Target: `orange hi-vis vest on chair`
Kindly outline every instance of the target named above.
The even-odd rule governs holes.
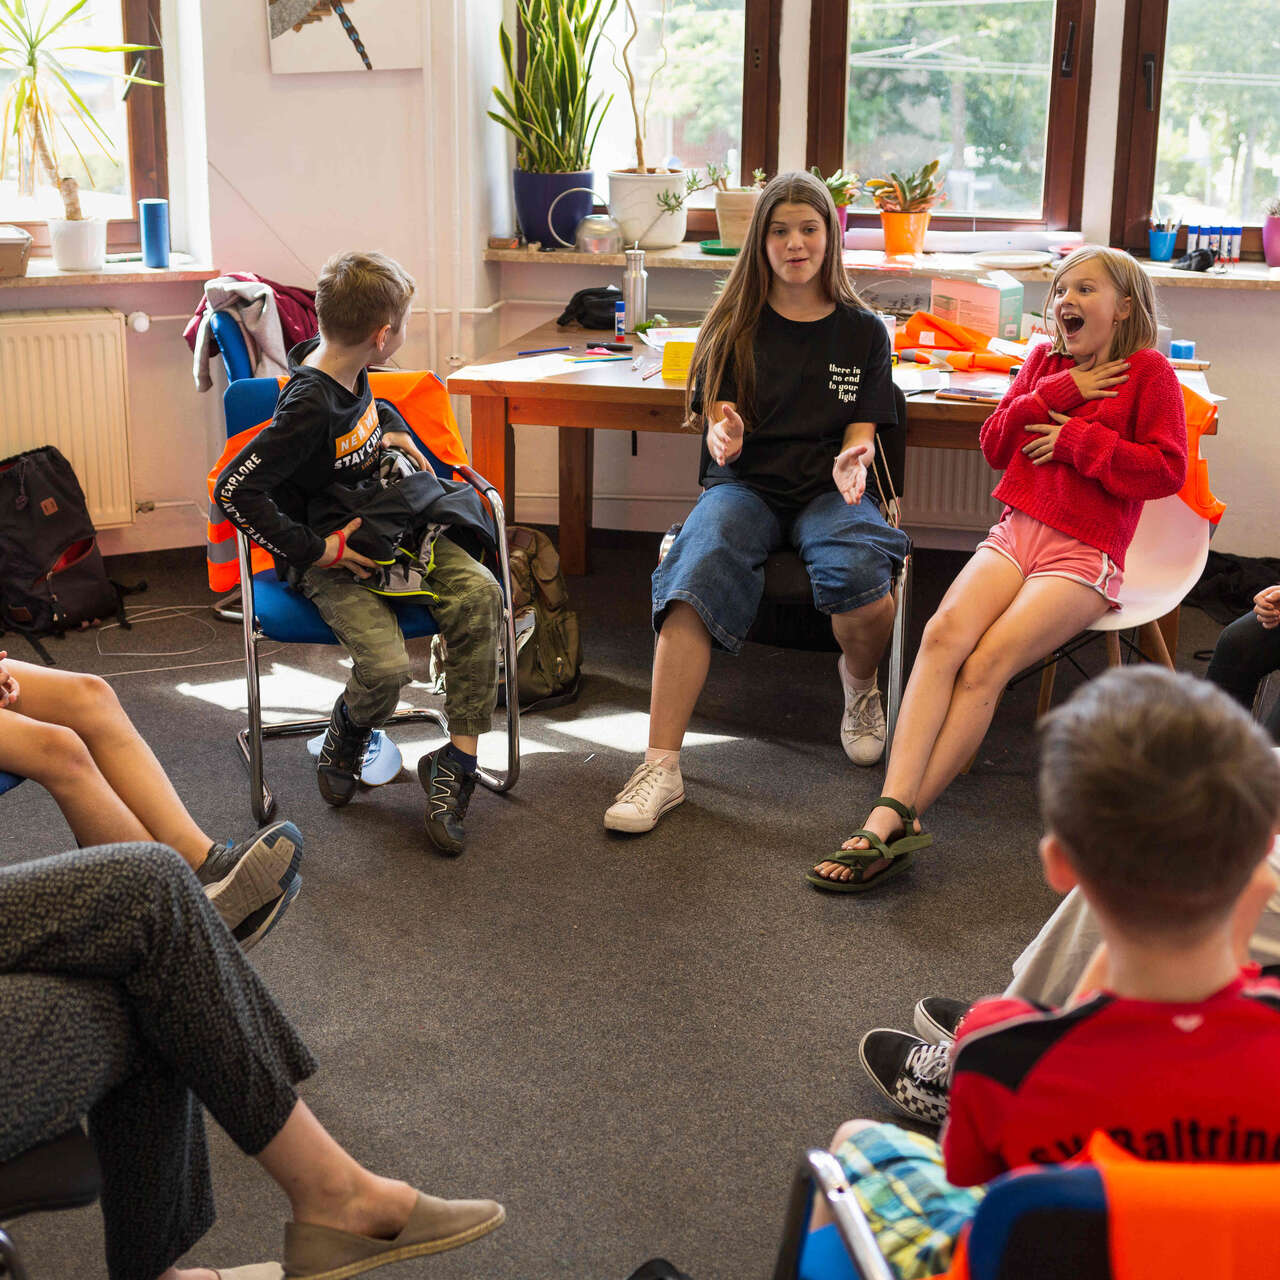
[[[1182,383],[1187,430],[1187,476],[1180,496],[1187,506],[1214,525],[1219,522],[1227,506],[1215,497],[1210,488],[1207,462],[1201,457],[1200,446],[1202,436],[1217,434],[1217,405]]]
[[[440,462],[454,466],[466,466],[469,462],[446,389],[435,373],[418,371],[369,373],[370,390],[374,398],[386,400],[396,408],[415,435]],[[228,438],[224,450],[207,477],[210,504],[207,531],[207,567],[210,589],[222,595],[240,585],[235,529],[212,499],[216,483],[223,470],[258,433],[270,423],[268,419]],[[274,567],[274,557],[256,544],[250,544],[251,574]],[[288,379],[279,378],[281,389]]]

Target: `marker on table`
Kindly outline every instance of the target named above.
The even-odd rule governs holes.
[[[557,347],[525,350],[516,353],[518,357],[531,355],[562,352],[571,350],[571,346],[555,346]]]
[[[596,355],[586,355],[579,357],[572,357],[570,362],[575,363],[603,363],[629,360],[631,357],[624,355],[608,355],[604,356]]]

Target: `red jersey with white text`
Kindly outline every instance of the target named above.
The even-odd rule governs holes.
[[[1259,977],[1251,965],[1232,983],[1204,1001],[1186,1004],[1133,1000],[1102,992],[1067,1010],[1049,1010],[1018,999],[997,998],[978,1002],[960,1024],[953,1054],[949,1118],[941,1138],[947,1178],[955,1185],[976,1185],[1017,1166],[1065,1162],[1080,1153],[1093,1130],[1103,1130],[1120,1145],[1145,1161],[1280,1162],[1280,980]]]

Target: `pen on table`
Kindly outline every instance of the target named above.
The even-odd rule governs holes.
[[[569,346],[558,346],[548,348],[534,349],[518,351],[516,356],[527,356],[539,354],[553,353],[569,351],[573,348]]]

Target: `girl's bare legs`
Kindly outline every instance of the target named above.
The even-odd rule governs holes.
[[[896,778],[892,760],[884,792],[924,812],[952,781],[979,746],[989,726],[1001,692],[1013,674],[1066,642],[1106,612],[1107,606],[1098,591],[1068,578],[1046,577],[1027,580],[1001,615],[989,626],[955,677],[949,701],[921,774],[911,789],[894,790]],[[873,810],[865,826],[885,839],[898,833],[902,821],[894,811],[881,807]],[[853,872],[836,864],[823,863],[818,871],[829,878],[847,879]],[[869,848],[864,837],[845,842],[848,848]]]
[[[686,602],[676,600],[668,607],[656,645],[651,690],[649,744],[651,748],[678,752],[709,670],[711,647],[711,636],[695,609]]]
[[[125,713],[111,687],[97,677],[6,660],[20,687],[19,698],[0,714],[0,766],[37,781],[52,794],[81,846],[124,841],[153,840],[170,845],[194,868],[202,864],[212,841],[190,817],[160,764]]]
[[[996,618],[1006,609],[1023,584],[1022,575],[1006,557],[988,548],[979,548],[957,576],[934,615],[926,625],[901,706],[882,793],[911,805],[949,707],[958,671]],[[900,830],[901,820],[894,810],[876,808],[864,825],[884,839]],[[829,879],[849,879],[850,870],[835,863],[823,862],[814,867],[817,874]],[[861,839],[853,847],[869,847]]]

